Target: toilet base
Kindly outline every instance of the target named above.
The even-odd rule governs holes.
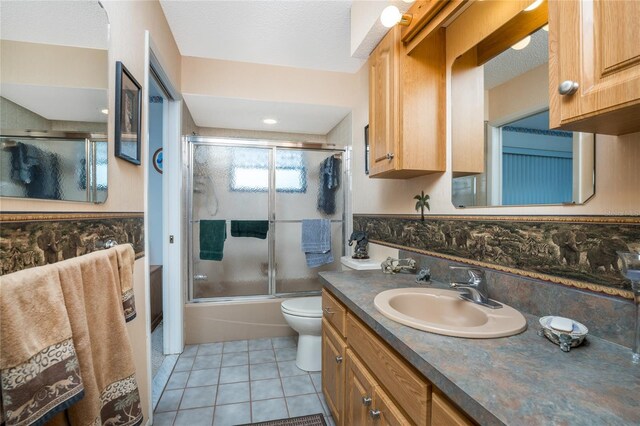
[[[300,335],[298,341],[296,364],[297,367],[305,371],[320,371],[322,362],[321,345],[321,336],[307,335]]]

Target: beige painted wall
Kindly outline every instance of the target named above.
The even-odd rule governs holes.
[[[149,31],[157,50],[155,52],[176,89],[180,89],[181,64],[179,51],[171,33],[160,5],[156,0],[150,1],[108,1],[103,3],[108,15],[110,24],[110,44],[108,65],[109,87],[109,110],[113,112],[115,104],[115,61],[122,61],[135,78],[143,87],[143,97],[148,92],[144,84],[145,62],[145,30]],[[114,157],[113,141],[114,133],[114,115],[110,114],[108,123],[109,135],[109,195],[105,204],[97,205],[84,203],[11,199],[0,199],[0,207],[2,211],[21,211],[44,212],[50,211],[87,212],[142,212],[144,208],[144,180],[147,164],[136,166]],[[145,285],[144,259],[136,261],[134,275],[134,285],[138,316],[129,326],[137,369],[136,374],[140,388],[146,422],[150,420],[150,389],[151,379],[148,373],[149,354],[147,350],[149,337],[146,333],[148,318],[146,306],[148,297]],[[142,128],[147,128],[144,119],[146,113],[144,110]],[[143,133],[143,150],[147,136]]]
[[[640,160],[640,133],[632,134],[619,137],[598,135],[596,153],[596,194],[586,205],[576,206],[497,207],[456,209],[451,202],[451,104],[448,105],[447,138],[447,173],[405,180],[386,180],[370,179],[360,172],[363,168],[364,144],[362,130],[368,121],[367,69],[363,67],[358,73],[359,79],[357,89],[359,93],[358,101],[353,108],[353,213],[406,214],[415,213],[412,197],[422,190],[431,195],[431,214],[494,214],[537,215],[541,214],[560,215],[640,215],[640,193],[637,189],[637,184],[640,180],[640,168],[636,166]],[[450,100],[451,92],[450,79],[453,60],[473,46],[475,42],[494,31],[505,19],[509,19],[530,2],[517,0],[512,2],[488,1],[474,3],[462,16],[447,29],[447,99]],[[484,28],[470,24],[468,14],[475,8],[493,8],[490,19],[486,19]]]

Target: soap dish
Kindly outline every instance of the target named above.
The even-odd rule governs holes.
[[[582,344],[588,332],[588,328],[582,324],[576,321],[568,319],[573,325],[571,332],[556,330],[550,326],[551,322],[556,318],[567,319],[560,317],[547,316],[540,318],[539,322],[542,328],[539,330],[538,335],[546,337],[555,344],[559,345],[561,350],[565,352],[570,352],[571,348],[576,347]]]

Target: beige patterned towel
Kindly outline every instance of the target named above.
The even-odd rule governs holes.
[[[64,413],[60,413],[50,421],[54,424],[128,426],[142,423],[142,414],[131,348],[125,324],[125,318],[131,319],[135,318],[135,307],[133,302],[132,275],[135,255],[130,245],[124,245],[49,265],[57,268],[64,309],[71,329],[72,340],[76,350],[85,396],[73,405]]]

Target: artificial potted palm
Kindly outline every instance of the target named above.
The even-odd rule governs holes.
[[[417,200],[415,207],[416,211],[420,211],[421,215],[421,221],[424,221],[424,212],[425,206],[429,211],[430,209],[429,202],[430,197],[429,195],[424,193],[424,191],[421,191],[421,194],[414,196],[414,199]]]

